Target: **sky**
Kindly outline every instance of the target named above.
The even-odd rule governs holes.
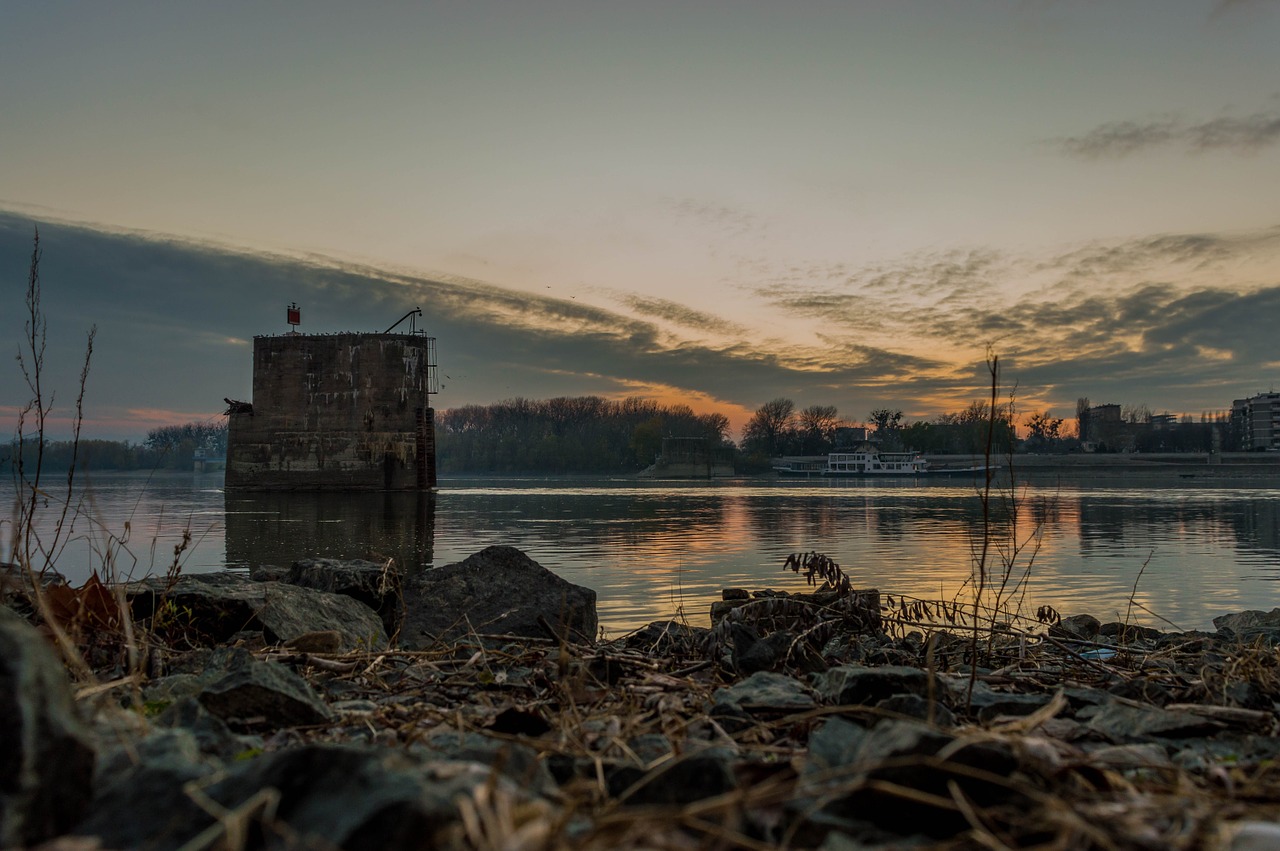
[[[767,400],[834,406],[852,423],[880,407],[902,408],[909,421],[960,409],[988,393],[987,355],[994,352],[1019,410],[1073,417],[1078,397],[1196,416],[1280,384],[1280,3],[1275,0],[1020,0],[539,2],[27,2],[0,0],[0,346],[17,354],[34,229],[40,228],[42,306],[47,315],[46,387],[55,387],[54,432],[70,415],[88,328],[97,327],[85,400],[86,436],[139,440],[154,426],[219,416],[224,398],[251,399],[252,337],[286,332],[285,305],[301,306],[304,332],[381,331],[414,306],[438,344],[442,409],[518,397],[641,396],[727,414],[736,428]],[[28,394],[17,362],[0,361],[0,425],[12,432]]]

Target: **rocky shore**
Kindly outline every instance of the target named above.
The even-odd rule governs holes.
[[[491,547],[459,563],[407,577],[370,562],[303,561],[279,570],[157,578],[117,588],[67,589],[49,577],[39,600],[19,572],[5,579],[0,628],[0,846],[47,849],[216,849],[869,848],[1256,849],[1280,847],[1280,649],[1280,609],[1219,616],[1213,632],[1176,633],[1049,612],[1027,622],[1011,616],[975,625],[961,607],[838,588],[802,593],[727,589],[704,623],[658,622],[616,640],[598,641],[594,592],[563,581],[512,548]],[[58,658],[50,618],[62,626],[86,665]]]

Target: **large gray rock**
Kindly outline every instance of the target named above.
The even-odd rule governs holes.
[[[0,607],[0,847],[30,846],[64,832],[78,819],[91,794],[95,755],[89,734],[77,715],[65,669],[36,630],[9,611]]]
[[[202,753],[194,734],[187,730],[174,727],[153,727],[136,737],[116,735],[103,736],[96,773],[97,786],[108,787],[124,777],[132,778],[134,766],[165,767],[174,771],[202,774],[218,766]]]
[[[402,648],[423,650],[440,642],[453,641],[473,633],[547,638],[539,618],[562,636],[577,641],[594,641],[598,626],[595,591],[565,581],[518,550],[507,546],[491,546],[459,562],[404,577],[405,614],[400,639]]]
[[[1154,642],[1162,638],[1164,633],[1154,628],[1125,623],[1117,621],[1100,624],[1098,632],[1099,637],[1127,645],[1146,642]]]
[[[324,558],[309,558],[296,561],[279,579],[286,584],[352,597],[368,606],[378,614],[388,635],[394,634],[399,625],[401,610],[400,586],[402,581],[400,572],[380,563],[361,559],[347,560]]]
[[[800,712],[814,708],[817,702],[801,682],[789,676],[770,672],[761,671],[727,688],[717,690],[713,696],[713,704],[725,704],[737,707],[749,713],[772,712]]]
[[[168,709],[189,699],[196,699],[202,707],[218,719],[233,723],[255,718],[262,725],[279,727],[320,723],[331,720],[335,714],[315,693],[308,682],[292,670],[279,663],[259,660],[242,648],[195,649],[171,662],[170,675],[150,682],[143,689],[143,698],[146,703]],[[216,724],[208,731],[215,739],[222,738],[221,730]],[[194,724],[200,720],[188,709],[183,717]],[[219,746],[235,747],[235,742],[220,742]],[[182,726],[185,722],[176,720],[172,726]]]
[[[225,762],[262,748],[263,743],[260,737],[237,735],[231,730],[224,720],[208,711],[195,697],[185,697],[173,703],[163,710],[156,720],[158,726],[184,730],[191,734],[200,752]]]
[[[869,731],[840,718],[830,718],[810,736],[808,756],[802,766],[802,777],[788,808],[805,819],[821,816],[841,820],[868,822],[887,829],[917,831],[936,837],[949,836],[968,825],[953,809],[933,803],[950,801],[952,783],[980,808],[997,805],[1017,805],[1019,797],[1003,779],[1019,768],[1017,759],[1005,743],[984,740],[980,735],[967,740],[939,731],[917,721],[884,719]],[[891,787],[913,789],[925,794],[918,798],[892,792]]]
[[[875,708],[885,713],[929,722],[937,728],[946,729],[956,725],[956,717],[948,707],[936,700],[931,702],[927,698],[910,694],[900,694],[882,700],[875,704]]]
[[[280,664],[260,661],[246,653],[236,657],[228,664],[226,674],[203,689],[196,698],[213,715],[228,722],[243,722],[248,719],[262,719],[262,723],[278,727],[316,724],[331,721],[335,714],[315,693],[302,677]]]
[[[1087,614],[1081,614],[1062,618],[1060,622],[1050,626],[1048,631],[1051,636],[1070,639],[1093,640],[1099,633],[1102,624],[1097,618]]]
[[[75,836],[97,836],[103,841],[100,847],[115,849],[177,849],[214,821],[186,790],[187,784],[207,780],[216,770],[211,764],[197,760],[184,760],[176,753],[162,759],[140,762],[119,773],[104,777],[82,821],[70,832]]]
[[[896,695],[907,694],[926,696],[928,692],[928,675],[924,670],[912,667],[888,665],[873,667],[858,665],[843,665],[815,675],[812,679],[814,689],[825,702],[837,705],[874,705],[880,701]]]
[[[1217,630],[1228,629],[1238,632],[1244,629],[1258,627],[1280,627],[1280,608],[1276,608],[1267,613],[1260,610],[1248,610],[1241,612],[1224,615],[1213,618],[1212,623]]]
[[[1256,643],[1260,640],[1271,646],[1280,644],[1280,608],[1276,608],[1268,612],[1250,610],[1213,618],[1213,624],[1219,631],[1219,635],[1238,642],[1248,644]]]
[[[788,630],[779,630],[762,637],[757,630],[748,624],[732,622],[728,624],[730,641],[728,666],[740,675],[748,676],[758,672],[770,671],[785,662],[796,635]]]
[[[320,723],[331,720],[335,714],[315,693],[307,681],[283,664],[259,660],[242,648],[216,648],[192,651],[177,659],[171,665],[171,675],[150,683],[144,691],[144,697],[148,702],[172,704],[192,696],[209,712],[223,721],[238,722],[253,718],[261,719],[260,723],[277,727]]]
[[[693,655],[701,655],[710,630],[700,627],[695,627],[676,621],[655,621],[623,638],[623,642],[626,647],[662,656]]]
[[[1184,711],[1170,711],[1151,706],[1135,706],[1117,702],[1104,706],[1088,720],[1088,727],[1116,744],[1147,741],[1152,737],[1167,738],[1181,738],[1209,736],[1222,730],[1225,726],[1217,721]]]
[[[162,602],[170,603],[175,628],[182,629],[189,641],[201,637],[211,644],[222,643],[241,630],[261,630],[268,643],[285,643],[305,634],[333,630],[340,634],[340,650],[383,650],[387,644],[386,632],[378,615],[366,605],[350,597],[276,582],[254,582],[241,573],[225,571],[205,574],[184,574],[169,588],[164,577],[154,577],[125,586],[136,619],[150,618]]]
[[[75,835],[97,837],[104,848],[179,849],[207,830],[212,834],[197,844],[202,848],[219,838],[214,817],[196,803],[183,787],[187,781],[201,779],[201,791],[229,811],[243,807],[251,828],[243,848],[331,848],[395,851],[425,848],[462,847],[462,843],[448,841],[448,831],[459,822],[459,801],[487,787],[520,806],[530,806],[529,793],[505,778],[492,778],[488,765],[446,761],[427,763],[389,749],[323,745],[305,745],[236,762],[215,778],[177,767],[140,765],[125,782],[116,783],[96,801]],[[261,821],[271,826],[260,830]]]
[[[1001,716],[1023,716],[1031,714],[1051,701],[1052,695],[1042,691],[1025,694],[997,691],[981,681],[974,683],[970,692],[968,679],[963,677],[941,677],[939,690],[959,712],[967,710],[984,723],[988,723]]]

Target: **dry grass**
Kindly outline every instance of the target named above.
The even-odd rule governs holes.
[[[867,766],[847,767],[827,776],[801,776],[810,734],[829,716],[857,717],[868,723],[887,714],[870,707],[823,707],[805,712],[758,712],[744,728],[728,732],[708,712],[712,693],[734,678],[693,655],[660,656],[616,645],[587,646],[531,641],[494,649],[485,642],[438,651],[304,656],[263,647],[258,655],[297,667],[323,692],[340,684],[343,698],[363,697],[377,708],[279,738],[281,748],[305,742],[373,742],[374,747],[409,749],[439,734],[477,733],[535,750],[540,759],[578,767],[549,800],[532,798],[499,781],[500,765],[460,803],[462,817],[448,836],[449,847],[651,849],[811,847],[822,831],[791,805],[805,788],[823,781],[828,801],[862,790],[951,813],[966,826],[925,848],[1223,848],[1236,822],[1280,817],[1280,770],[1246,760],[1198,773],[1170,765],[1159,769],[1096,764],[1079,746],[1053,733],[1068,703],[1060,696],[1032,716],[966,723],[954,731],[957,749],[979,742],[1000,743],[1037,771],[1004,778],[948,761],[946,756],[901,758],[894,767],[911,765],[1009,788],[1018,802],[983,808],[953,782],[944,796],[868,776]],[[1037,692],[1103,680],[1107,674],[1147,678],[1204,700],[1185,707],[1236,726],[1275,735],[1273,714],[1208,704],[1213,688],[1134,656],[1117,661],[1083,663],[1046,641],[1029,649],[1019,662],[978,679],[1011,692]],[[710,745],[734,749],[739,785],[730,792],[684,804],[647,804],[641,792]],[[1275,690],[1276,649],[1251,646],[1230,657],[1228,676],[1265,674],[1268,690]],[[637,736],[653,733],[667,737],[674,750],[648,763],[631,748]],[[639,773],[628,789],[610,795],[607,767],[629,765]],[[912,835],[916,826],[903,824],[902,835]]]

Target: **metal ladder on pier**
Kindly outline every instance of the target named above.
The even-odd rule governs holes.
[[[434,428],[434,410],[429,407],[417,409],[416,424],[416,476],[418,489],[423,490],[435,487],[437,483],[436,466],[436,446]]]

